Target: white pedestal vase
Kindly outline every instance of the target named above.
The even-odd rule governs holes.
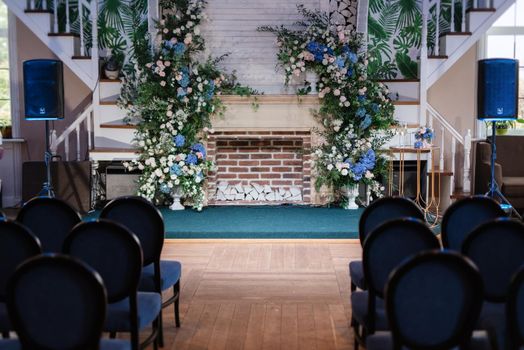
[[[343,194],[346,198],[347,201],[344,207],[345,209],[350,210],[355,210],[359,208],[359,206],[355,203],[356,199],[359,195],[359,188],[358,184],[356,185],[349,185],[343,188],[342,189]]]
[[[174,210],[184,210],[185,208],[181,203],[181,199],[183,195],[183,190],[181,186],[175,186],[172,193],[173,203],[169,208],[169,209]]]

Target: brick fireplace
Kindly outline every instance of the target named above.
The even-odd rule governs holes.
[[[208,180],[208,203],[214,205],[262,204],[282,204],[286,203],[301,204],[309,204],[311,200],[311,131],[258,131],[217,131],[209,137],[207,145],[209,159],[215,161],[216,167],[215,171],[210,174]]]

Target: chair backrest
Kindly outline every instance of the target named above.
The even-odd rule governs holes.
[[[115,199],[106,205],[100,214],[100,218],[115,221],[125,226],[139,238],[143,252],[144,265],[148,265],[154,262],[159,261],[164,241],[164,223],[163,218],[159,210],[150,202],[142,197],[134,196],[128,196]]]
[[[363,245],[367,237],[374,229],[388,221],[398,219],[411,217],[420,220],[424,220],[424,214],[414,202],[406,198],[400,197],[385,197],[373,201],[363,212],[359,221],[359,236],[361,245]]]
[[[0,221],[8,220],[7,219],[7,217],[5,213],[1,210],[0,211]]]
[[[107,291],[108,302],[113,303],[136,295],[142,268],[142,252],[138,238],[125,227],[117,223],[106,220],[99,220],[84,223],[77,225],[66,239],[64,243],[64,253],[78,258],[87,263],[101,275]]]
[[[439,249],[440,245],[439,241],[425,223],[416,219],[407,218],[389,221],[372,231],[367,238],[364,244],[363,253],[363,263],[364,273],[370,292],[383,298],[385,286],[392,271],[397,267],[407,258],[423,251],[430,250]]]
[[[476,324],[481,308],[483,299],[482,294],[483,287],[480,275],[473,263],[456,252],[431,251],[422,253],[408,260],[394,271],[386,287],[386,310],[396,349],[400,349],[404,346],[411,349],[451,349],[458,346],[466,345]]]
[[[28,227],[40,240],[44,252],[60,252],[62,248],[64,240],[73,227],[79,223],[81,219],[78,213],[64,201],[55,198],[43,197],[38,197],[30,200],[24,205],[18,214],[17,221]]]
[[[106,294],[101,278],[94,270],[85,264],[70,257],[55,255],[43,255],[31,259],[22,264],[16,271],[9,283],[7,305],[10,318],[24,349],[40,350],[57,349],[67,350],[84,349],[98,349],[105,315],[106,303]]]
[[[509,290],[507,303],[506,304],[506,312],[509,337],[508,342],[511,344],[510,349],[519,349],[524,343],[524,266],[515,275],[513,279]]]
[[[517,221],[507,218],[499,218],[482,225],[477,228],[468,236],[463,245],[463,253],[471,259],[477,266],[484,282],[485,296],[486,300],[493,302],[505,302],[507,297],[508,290],[513,276],[524,263],[524,225]]]
[[[444,213],[441,225],[442,242],[444,247],[461,252],[463,242],[473,230],[482,224],[499,217],[506,217],[505,213],[493,199],[483,196],[472,196],[457,201],[450,206]]]
[[[41,248],[39,240],[24,226],[19,223],[11,221],[0,221],[0,302],[5,302],[8,281],[20,264],[26,260],[41,253]]]

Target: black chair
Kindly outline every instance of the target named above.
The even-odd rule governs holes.
[[[440,243],[431,230],[422,221],[410,218],[390,221],[373,230],[365,240],[363,252],[363,266],[369,291],[356,291],[351,294],[352,322],[355,338],[355,350],[359,343],[364,344],[364,339],[367,335],[372,334],[377,330],[388,330],[383,300],[385,287],[391,272],[407,258],[423,251],[439,249]]]
[[[0,331],[4,338],[8,338],[10,332],[13,328],[8,316],[6,303],[7,285],[10,278],[18,266],[26,260],[41,253],[41,248],[39,240],[25,227],[18,223],[10,221],[0,221]]]
[[[508,349],[512,350],[516,350],[524,346],[524,268],[521,268],[515,275],[512,281],[508,295],[506,306],[506,310],[508,330]]]
[[[1,209],[0,211],[0,221],[2,221],[7,220],[7,216]]]
[[[384,197],[374,201],[365,209],[360,218],[359,225],[359,237],[362,247],[366,238],[372,230],[390,220],[405,218],[410,217],[424,221],[424,214],[414,202],[406,198],[400,197]],[[349,265],[349,269],[351,284],[351,291],[355,291],[357,288],[364,290],[366,289],[366,283],[364,274],[362,261],[352,261]]]
[[[102,277],[107,290],[108,302],[104,331],[110,332],[113,338],[119,332],[130,332],[132,350],[139,350],[139,331],[152,324],[153,329],[149,337],[140,345],[144,348],[152,342],[157,349],[158,319],[161,308],[161,297],[158,293],[142,292],[137,292],[139,282],[142,270],[142,250],[138,238],[126,228],[120,224],[105,220],[101,220],[83,223],[76,226],[64,242],[64,253],[77,257],[93,267]]]
[[[482,281],[478,271],[471,261],[455,252],[432,251],[423,253],[409,259],[396,269],[392,274],[386,288],[386,303],[387,315],[391,331],[367,337],[367,350],[410,349],[428,350],[457,348],[464,349],[490,349],[489,339],[485,337],[472,337],[482,304]]]
[[[177,327],[180,327],[179,304],[181,269],[181,265],[178,261],[166,260],[161,260],[161,253],[164,241],[165,230],[163,218],[159,210],[150,202],[142,197],[131,196],[118,198],[107,204],[100,214],[101,218],[115,221],[125,226],[139,238],[143,249],[144,267],[142,273],[142,277],[139,286],[139,291],[144,291],[161,293],[169,289],[173,289],[173,296],[164,302],[162,306],[164,308],[174,303],[175,322]],[[159,329],[160,335],[160,345],[163,346],[163,339],[162,328],[161,325]]]
[[[74,226],[82,221],[78,213],[64,201],[55,198],[43,197],[38,197],[30,200],[24,205],[18,214],[17,221],[28,227],[40,240],[44,252],[61,252],[64,240]]]
[[[20,344],[23,349],[39,350],[54,349],[71,350],[81,349],[126,350],[130,349],[129,341],[119,340],[101,340],[102,328],[104,322],[106,306],[106,292],[100,276],[92,269],[82,262],[63,255],[44,255],[27,260],[17,269],[9,283],[7,296],[9,313],[18,336]],[[7,346],[14,346],[14,342],[10,342]]]
[[[454,202],[444,213],[441,225],[442,243],[445,248],[461,252],[464,241],[473,230],[482,224],[497,218],[507,216],[501,208],[499,204],[489,197],[483,196],[472,196]]]
[[[480,327],[487,330],[493,340],[497,342],[499,349],[504,349],[507,330],[506,325],[505,304],[507,300],[509,288],[513,277],[524,263],[524,225],[520,222],[507,218],[499,218],[479,226],[467,237],[463,245],[463,254],[470,258],[478,267],[484,284],[484,302],[479,322]]]

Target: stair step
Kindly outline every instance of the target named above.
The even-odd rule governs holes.
[[[100,147],[95,147],[89,152],[108,153],[137,153],[137,150],[133,148],[120,148]]]
[[[53,12],[52,10],[36,9],[27,9],[23,12],[30,14],[35,13],[47,13],[52,14]]]
[[[80,35],[76,33],[70,33],[72,32],[67,33],[65,32],[62,32],[58,33],[48,33],[48,36],[55,37],[75,37],[80,38]]]
[[[119,79],[113,79],[104,78],[100,79],[100,82],[107,83],[121,83],[121,80]]]
[[[100,127],[103,128],[122,129],[136,129],[137,126],[132,124],[126,124],[121,121],[117,121],[117,122],[104,123],[100,124]]]
[[[428,59],[448,59],[448,56],[446,55],[430,55],[429,54]]]
[[[418,79],[384,79],[382,80],[378,80],[378,82],[385,83],[417,83],[421,81]]]
[[[117,103],[117,100],[102,100],[101,102],[100,100],[100,105],[104,105],[109,106],[115,105],[116,107]]]
[[[391,102],[393,103],[391,104],[396,105],[420,105],[420,101],[418,100],[395,100]]]
[[[453,200],[456,200],[466,198],[472,196],[473,194],[469,192],[468,193],[461,191],[454,191],[454,193],[449,197]]]
[[[444,32],[440,34],[439,37],[450,36],[470,36],[473,34],[470,32]]]
[[[94,161],[120,161],[136,159],[138,154],[136,149],[130,148],[123,148],[101,147],[96,147],[89,152],[89,158]]]
[[[73,58],[71,59],[84,60],[90,60],[93,58],[90,56],[80,56],[76,55],[71,57]]]
[[[435,170],[433,171],[429,171],[427,172],[427,176],[430,176],[434,174],[434,175],[439,176],[453,176],[453,172],[449,170]]]
[[[466,13],[485,12],[496,12],[496,9],[494,8],[471,8],[466,10]]]

